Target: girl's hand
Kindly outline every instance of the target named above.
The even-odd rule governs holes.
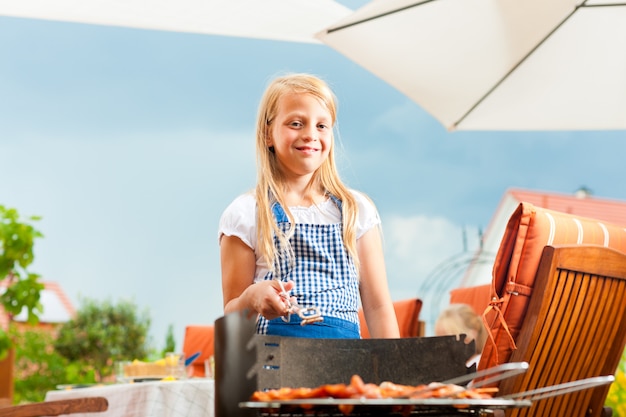
[[[289,311],[289,306],[283,295],[280,285],[276,280],[264,280],[253,285],[248,288],[250,304],[253,309],[264,317],[269,320],[286,315]],[[295,283],[292,281],[283,282],[284,291],[288,293],[293,288]]]

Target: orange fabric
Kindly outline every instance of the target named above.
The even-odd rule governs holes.
[[[510,218],[494,261],[491,289],[491,304],[485,311],[485,323],[490,336],[482,353],[479,369],[483,369],[507,362],[515,345],[510,341],[516,339],[522,324],[533,288],[535,276],[543,249],[546,245],[565,244],[594,244],[610,247],[626,253],[626,228],[608,223],[555,211],[536,207],[523,201]]]
[[[400,337],[415,337],[419,336],[419,316],[422,305],[422,301],[416,298],[397,301],[393,303],[400,332]],[[359,311],[359,318],[362,338],[371,338],[365,319],[362,307]]]
[[[494,298],[485,310],[482,316],[482,320],[486,330],[488,338],[494,347],[498,346],[492,330],[493,326],[489,326],[490,321],[488,319],[493,311],[498,322],[502,329],[504,337],[508,337],[510,345],[513,350],[517,349],[514,338],[500,309],[500,305],[503,303],[503,299],[498,299]],[[498,349],[493,349],[493,355],[495,355],[493,359],[494,365],[501,363],[499,359]],[[523,316],[521,320],[523,321]]]
[[[489,304],[491,296],[491,284],[485,284],[483,285],[457,288],[450,291],[450,304],[466,304],[471,306],[478,315],[482,315]]]
[[[185,333],[183,345],[183,351],[186,357],[189,357],[197,352],[201,352],[200,356],[190,365],[192,372],[188,375],[195,377],[205,377],[204,361],[214,355],[214,325],[190,325],[185,328]]]

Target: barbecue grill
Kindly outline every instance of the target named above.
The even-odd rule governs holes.
[[[436,381],[458,384],[469,382],[475,386],[525,371],[529,364],[506,364],[477,373],[474,366],[468,368],[465,364],[475,351],[474,343],[464,343],[464,335],[453,336],[391,339],[313,339],[255,335],[255,317],[243,312],[226,315],[215,321],[215,417],[296,417],[300,416],[345,417],[347,408],[351,417],[380,416],[488,416],[509,408],[530,407],[534,400],[608,383],[614,380],[612,376],[595,378],[545,388],[538,391],[485,399],[426,398],[416,399],[403,398],[365,399],[310,398],[299,400],[265,401],[250,401],[253,392],[289,387],[294,388],[313,388],[328,384],[348,384],[353,375],[358,375],[367,383],[379,384],[385,380],[398,384],[416,386]]]

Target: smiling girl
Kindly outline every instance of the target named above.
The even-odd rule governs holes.
[[[388,288],[380,231],[380,221],[375,205],[367,196],[345,186],[339,177],[335,163],[333,130],[336,122],[336,99],[327,84],[318,77],[307,74],[291,74],[276,78],[268,85],[259,107],[256,137],[258,168],[256,189],[235,199],[224,211],[219,225],[224,313],[248,309],[258,314],[257,332],[261,334],[317,338],[359,338],[358,307],[362,305],[371,336],[377,338],[399,338],[398,327]],[[297,307],[320,314],[311,322],[297,314]]]

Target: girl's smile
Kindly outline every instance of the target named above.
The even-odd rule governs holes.
[[[320,149],[307,146],[302,146],[304,147],[296,147],[296,149],[302,152],[307,153],[313,153],[319,151],[320,151]]]

